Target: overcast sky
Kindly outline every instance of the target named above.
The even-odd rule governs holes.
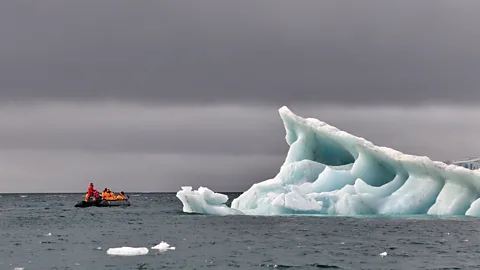
[[[100,189],[107,186],[117,190],[156,191],[178,191],[182,185],[206,186],[219,191],[244,191],[252,184],[276,176],[287,151],[284,128],[276,110],[284,104],[301,116],[314,117],[378,144],[394,148],[405,153],[425,155],[437,160],[453,159],[480,154],[480,33],[480,1],[249,1],[131,1],[127,0],[37,1],[7,1],[0,2],[0,192],[83,191],[92,180]]]

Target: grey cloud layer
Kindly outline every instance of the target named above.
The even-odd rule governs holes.
[[[61,151],[41,150],[37,151],[9,150],[0,150],[0,161],[2,170],[0,172],[1,193],[20,192],[81,192],[89,182],[94,182],[97,188],[109,187],[117,192],[121,191],[173,192],[186,185],[198,187],[203,185],[219,191],[242,191],[258,179],[267,179],[273,176],[271,172],[275,171],[281,161],[281,157],[256,155],[249,156],[158,154],[128,153],[110,153],[106,152],[92,153],[81,151]]]
[[[211,1],[160,1],[134,2],[123,0],[108,0],[100,2],[91,0],[62,2],[45,0],[40,2],[4,1],[0,3],[0,96],[1,100],[26,98],[59,99],[79,98],[88,99],[106,99],[153,100],[167,102],[262,102],[277,105],[293,102],[356,104],[376,104],[385,102],[399,104],[434,102],[479,102],[480,40],[479,2],[454,1],[397,1],[393,2],[363,1],[356,3],[343,3],[336,1],[247,1],[233,2]]]
[[[276,110],[286,104],[299,115],[315,117],[374,142],[411,154],[426,155],[439,160],[451,159],[480,153],[478,120],[480,97],[480,30],[480,2],[453,1],[366,1],[345,3],[337,1],[163,1],[95,0],[67,1],[44,0],[40,1],[0,1],[0,177],[1,191],[79,191],[90,181],[117,189],[175,191],[182,185],[205,185],[217,190],[244,190],[254,183],[275,175],[286,154],[285,134]]]
[[[64,150],[78,150],[96,152],[157,153],[228,155],[232,153],[236,155],[282,155],[283,151],[278,146],[283,141],[281,121],[277,116],[275,109],[268,110],[260,107],[219,106],[211,107],[171,106],[145,106],[141,104],[92,102],[88,103],[52,103],[34,102],[20,105],[5,106],[0,111],[0,145],[3,149]]]
[[[30,103],[0,103],[0,174],[1,192],[54,191],[77,191],[85,188],[85,182],[94,181],[101,186],[107,185],[116,189],[150,191],[177,191],[182,185],[207,186],[215,190],[245,190],[253,183],[273,177],[279,170],[288,148],[285,142],[285,132],[275,107],[222,105],[205,107],[197,106],[147,106],[133,103],[71,102],[34,102]],[[376,144],[391,147],[409,154],[425,155],[438,160],[452,159],[480,153],[479,139],[480,128],[472,123],[480,113],[480,109],[473,107],[413,107],[408,110],[398,107],[360,107],[316,106],[292,105],[291,109],[300,116],[317,118],[355,135],[362,136]]]

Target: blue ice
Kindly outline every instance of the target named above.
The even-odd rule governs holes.
[[[286,140],[290,147],[284,163],[275,178],[255,184],[233,201],[231,207],[225,205],[228,199],[226,195],[216,193],[204,187],[196,191],[189,187],[184,187],[176,194],[183,204],[183,211],[189,212],[219,215],[244,214],[251,215],[275,215],[298,214],[339,215],[353,216],[358,215],[408,215],[417,214],[440,215],[463,215],[480,216],[480,170],[470,170],[459,166],[433,161],[426,157],[408,155],[389,148],[376,146],[366,140],[347,133],[316,119],[309,118],[305,119],[294,114],[286,106],[279,109],[286,131]]]

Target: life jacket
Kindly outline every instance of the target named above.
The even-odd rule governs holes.
[[[107,193],[107,196],[106,200],[115,200],[115,196],[114,192],[111,191]]]
[[[116,196],[116,200],[123,200],[126,198],[121,194],[120,194]]]
[[[102,199],[107,200],[105,199],[109,196],[108,195],[106,191],[103,191],[102,194]]]
[[[85,196],[85,201],[88,202],[89,200],[89,196],[90,198],[89,193],[86,193]]]

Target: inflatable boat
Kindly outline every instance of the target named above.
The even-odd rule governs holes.
[[[80,201],[74,206],[76,207],[80,207],[82,208],[95,206],[98,207],[106,207],[125,206],[129,206],[131,205],[129,201],[130,200],[100,200],[98,201],[90,201],[88,202],[84,201]]]

